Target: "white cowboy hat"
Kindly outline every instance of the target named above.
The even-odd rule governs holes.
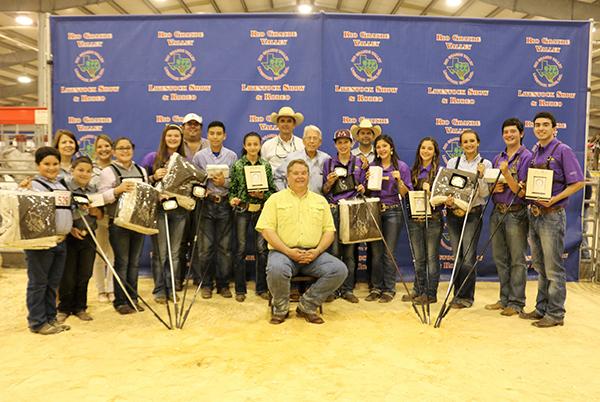
[[[373,133],[375,137],[379,136],[380,135],[382,130],[380,125],[373,125],[369,119],[364,119],[360,121],[359,125],[352,125],[350,129],[352,135],[355,140],[357,140],[356,135],[357,137],[357,134],[360,129],[370,129]]]
[[[301,113],[295,112],[291,107],[285,106],[280,108],[278,112],[273,112],[270,116],[270,121],[273,123],[277,123],[278,118],[283,116],[292,117],[295,121],[295,126],[300,125],[304,121],[304,117]]]

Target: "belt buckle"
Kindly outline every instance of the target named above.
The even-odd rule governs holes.
[[[261,204],[256,204],[248,203],[247,206],[247,211],[250,212],[256,212],[260,210],[262,206]]]
[[[531,214],[535,217],[539,217],[541,214],[542,216],[542,208],[537,205],[534,204],[530,206]]]
[[[213,202],[216,203],[221,203],[222,199],[222,196],[220,195],[213,195],[212,198]]]
[[[500,213],[502,214],[506,214],[508,211],[508,206],[504,204],[498,204],[497,207]]]
[[[452,212],[455,216],[460,217],[464,217],[466,215],[466,211],[463,210],[459,208],[456,208],[452,209]]]

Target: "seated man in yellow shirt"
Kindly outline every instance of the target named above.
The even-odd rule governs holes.
[[[287,169],[288,188],[271,195],[264,205],[263,210],[256,225],[256,230],[260,232],[268,243],[269,252],[266,270],[268,287],[273,297],[273,306],[270,324],[282,324],[289,315],[290,278],[300,273],[320,278],[302,295],[295,313],[312,323],[319,324],[325,322],[317,313],[318,308],[330,294],[334,292],[343,282],[347,275],[347,268],[342,261],[325,252],[333,241],[335,228],[329,206],[325,198],[308,190],[309,168],[305,161],[299,159],[289,162]]]

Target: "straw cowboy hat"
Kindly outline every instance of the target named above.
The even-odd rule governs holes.
[[[273,112],[270,116],[270,121],[276,124],[279,117],[292,117],[295,121],[296,126],[300,125],[304,121],[304,117],[301,113],[295,112],[291,107],[285,106],[281,108],[280,107],[279,112]]]
[[[381,133],[381,126],[377,125],[373,125],[369,119],[364,119],[360,121],[359,125],[352,125],[350,129],[352,135],[355,140],[357,140],[357,134],[360,129],[370,129],[373,133],[375,137],[379,136]]]

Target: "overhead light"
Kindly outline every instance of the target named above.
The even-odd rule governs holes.
[[[32,81],[31,77],[24,75],[17,77],[17,81],[22,84],[28,84],[32,82]]]
[[[18,15],[15,19],[16,23],[20,25],[29,26],[33,24],[33,19],[25,15]]]
[[[312,5],[308,4],[302,4],[298,6],[298,12],[302,14],[310,14],[312,11]]]
[[[452,7],[456,7],[460,5],[461,5],[462,1],[463,0],[446,0],[446,2],[447,6]]]

